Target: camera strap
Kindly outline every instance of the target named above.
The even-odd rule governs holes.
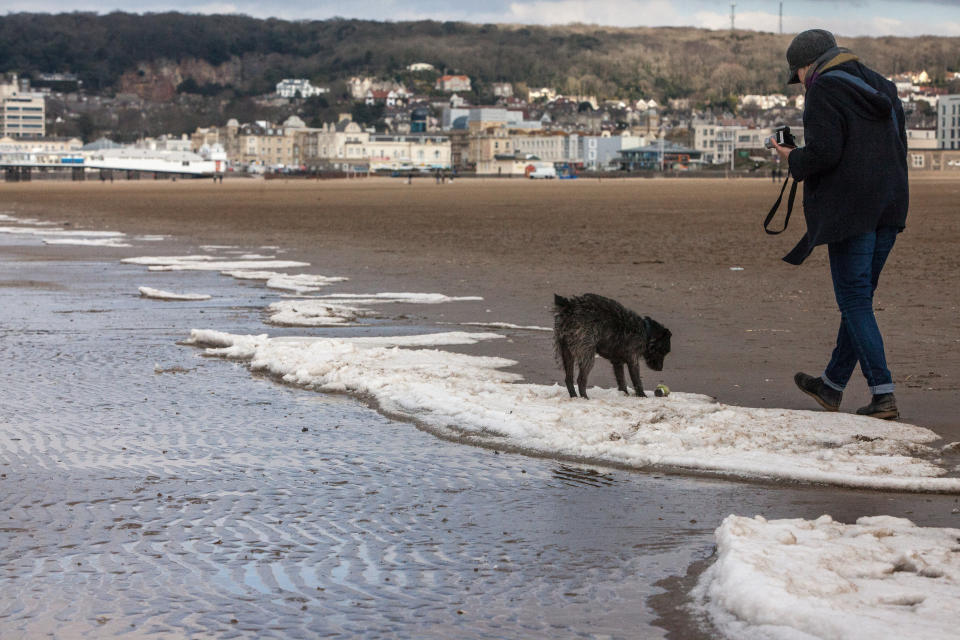
[[[770,235],[776,235],[785,231],[788,225],[792,211],[796,194],[798,182],[794,179],[788,198],[786,214],[784,221],[783,228],[778,231],[769,229],[770,224],[780,207],[787,185],[791,178],[788,170],[788,174],[783,184],[779,196],[767,215],[763,223],[765,232]]]

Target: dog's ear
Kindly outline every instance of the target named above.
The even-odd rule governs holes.
[[[643,327],[646,335],[648,339],[652,337],[652,331],[651,318],[648,316],[643,316]]]

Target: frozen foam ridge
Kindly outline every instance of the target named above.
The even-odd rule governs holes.
[[[448,296],[444,294],[436,293],[396,292],[384,292],[371,294],[328,294],[321,296],[317,296],[317,299],[338,301],[356,304],[404,303],[423,304],[438,304],[457,301],[482,301],[483,297],[473,296]]]
[[[182,294],[174,293],[148,287],[139,287],[139,291],[142,297],[162,300],[177,301],[199,301],[212,299],[210,294],[202,294],[186,293]]]
[[[242,269],[223,271],[223,274],[238,279],[263,280],[268,288],[291,291],[298,294],[310,293],[318,291],[323,287],[338,282],[347,281],[346,277],[333,277],[310,274],[301,274],[291,275],[274,271]]]
[[[940,639],[957,637],[957,613],[960,609],[960,528],[922,528],[905,519],[887,516],[863,517],[850,525],[838,523],[826,515],[815,520],[793,519],[768,521],[760,516],[750,519],[731,514],[716,531],[717,551],[715,563],[702,575],[694,593],[696,607],[705,612],[723,636],[739,640],[770,639],[818,639],[873,640],[880,638]]]
[[[296,261],[274,260],[220,260],[208,255],[194,255],[192,256],[147,256],[126,258],[121,261],[129,264],[146,265],[150,271],[228,271],[241,269],[262,270],[270,270],[305,267],[310,263]]]
[[[270,323],[283,326],[318,327],[345,326],[353,326],[358,318],[374,315],[370,310],[359,307],[311,299],[305,300],[285,300],[272,303],[267,308]]]
[[[248,361],[252,370],[267,372],[287,382],[321,391],[349,392],[371,398],[387,413],[407,417],[432,430],[478,444],[515,448],[549,456],[642,468],[667,468],[747,478],[810,482],[876,489],[960,493],[960,478],[944,476],[947,470],[938,464],[939,451],[928,444],[939,439],[932,431],[916,426],[847,414],[728,406],[702,395],[672,392],[668,397],[630,398],[613,389],[591,389],[591,401],[569,398],[565,387],[519,383],[521,376],[501,370],[516,363],[502,358],[480,357],[422,348],[504,337],[495,333],[442,333],[417,336],[341,339],[233,335],[214,331],[193,330],[188,343],[208,347],[206,354]]]
[[[270,304],[268,310],[270,323],[285,326],[305,326],[312,327],[335,326],[352,326],[358,318],[376,316],[374,311],[357,305],[384,304],[388,303],[433,304],[469,300],[483,300],[478,297],[452,297],[437,293],[388,293],[384,294],[334,294],[297,300],[284,300]]]

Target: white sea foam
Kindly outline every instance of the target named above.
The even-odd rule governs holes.
[[[268,320],[273,324],[288,326],[306,326],[313,327],[336,326],[350,326],[359,318],[373,315],[370,310],[358,307],[317,300],[305,299],[307,300],[284,300],[270,304],[267,309],[270,315]]]
[[[0,213],[0,222],[7,222],[31,226],[55,226],[58,224],[56,223],[48,221],[43,221],[33,218],[20,218],[4,213]]]
[[[44,238],[43,242],[48,245],[72,245],[87,246],[110,247],[116,247],[120,248],[133,246],[125,242],[118,238],[88,238],[84,237],[72,238]]]
[[[132,246],[124,241],[125,234],[118,232],[55,228],[39,228],[35,226],[4,226],[0,228],[0,233],[15,235],[23,235],[36,236],[44,243],[50,245],[78,245],[108,247],[127,247]],[[17,219],[4,215],[1,219],[18,222],[24,224],[44,224],[30,219]]]
[[[268,288],[291,291],[298,294],[311,293],[331,284],[348,280],[344,277],[333,277],[310,274],[301,274],[291,275],[273,271],[239,269],[237,270],[223,271],[224,275],[240,279],[263,280]]]
[[[129,264],[146,265],[150,271],[227,271],[243,269],[260,270],[273,270],[309,266],[309,263],[295,261],[273,260],[220,260],[215,257],[207,255],[195,255],[191,256],[149,256],[126,258],[121,261]]]
[[[270,322],[277,325],[318,327],[327,326],[348,326],[354,323],[358,318],[376,315],[373,311],[358,305],[384,304],[391,303],[432,304],[468,300],[482,300],[477,297],[452,297],[437,293],[385,293],[383,294],[333,294],[305,299],[279,301],[268,306]]]
[[[348,301],[354,304],[403,303],[428,304],[437,304],[458,301],[481,301],[483,297],[471,296],[463,296],[455,297],[437,293],[388,292],[369,294],[329,294],[315,297],[319,299]]]
[[[847,414],[728,406],[705,396],[674,392],[664,398],[626,397],[614,389],[591,389],[592,400],[570,399],[564,387],[517,383],[521,377],[501,369],[516,363],[507,359],[471,356],[432,349],[399,349],[412,344],[411,338],[384,337],[373,343],[354,339],[269,338],[193,330],[190,343],[211,346],[208,354],[250,361],[252,369],[280,376],[287,382],[325,391],[345,391],[373,398],[386,412],[406,416],[438,431],[497,446],[510,446],[543,454],[640,468],[665,467],[743,477],[812,482],[896,490],[960,492],[960,478],[942,477],[947,471],[936,463],[940,451],[930,446],[938,435],[920,427]],[[489,339],[500,334],[450,334],[423,335],[424,344],[440,346],[450,339]]]
[[[842,638],[848,640],[885,638],[940,639],[957,637],[957,613],[960,609],[960,528],[919,528],[907,519],[884,516],[859,518],[854,525],[839,524],[826,515],[812,521],[800,519],[767,521],[761,517],[749,518],[729,515],[716,531],[717,555],[715,563],[703,574],[694,592],[696,602],[725,636],[739,640]]]
[[[465,323],[458,323],[463,326],[473,326],[485,328],[524,330],[552,332],[554,328],[532,325],[519,325],[503,322],[463,322]]]
[[[0,228],[0,233],[14,234],[19,235],[33,235],[45,238],[50,237],[57,237],[68,238],[75,237],[98,238],[122,238],[126,236],[122,232],[63,229],[55,229],[24,227],[12,227],[6,226]]]
[[[155,299],[177,301],[192,301],[209,300],[213,296],[206,294],[196,294],[192,293],[180,294],[165,291],[148,287],[139,287],[139,291],[141,296]]]

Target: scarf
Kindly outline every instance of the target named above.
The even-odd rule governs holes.
[[[806,89],[809,90],[820,76],[828,70],[834,67],[846,62],[859,60],[859,58],[848,49],[841,47],[833,47],[825,52],[815,60],[811,69],[807,74],[804,81]]]

